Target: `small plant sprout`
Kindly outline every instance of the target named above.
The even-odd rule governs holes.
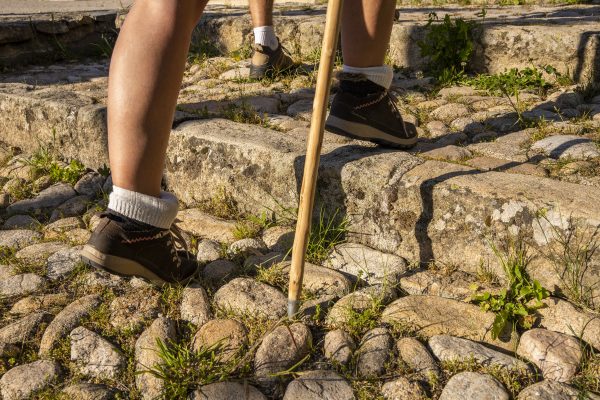
[[[490,292],[476,293],[472,296],[472,300],[481,306],[483,310],[493,312],[496,316],[492,328],[491,334],[494,339],[498,338],[508,325],[514,330],[518,327],[525,329],[530,329],[534,322],[531,314],[537,309],[543,306],[543,300],[549,296],[549,292],[536,280],[532,280],[527,274],[526,268],[530,261],[527,246],[522,238],[508,238],[506,248],[503,252],[490,240],[490,245],[497,259],[503,268],[507,282],[507,287],[497,294],[491,294]]]

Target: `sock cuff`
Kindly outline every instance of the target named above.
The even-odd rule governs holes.
[[[369,80],[384,88],[389,89],[393,80],[393,70],[391,66],[385,65],[373,67],[360,68],[343,65],[342,72],[346,73],[357,74],[362,74]]]
[[[260,45],[269,47],[273,50],[277,49],[279,43],[273,26],[260,26],[262,27],[257,27],[253,29],[255,39],[255,43]]]
[[[178,202],[176,196],[170,192],[161,191],[160,197],[155,197],[121,188],[113,185],[113,190],[109,196],[109,203],[108,208],[121,214],[129,218],[157,227],[164,229],[169,229],[177,216],[178,208]]]

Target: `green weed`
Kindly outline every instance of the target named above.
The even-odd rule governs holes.
[[[545,95],[549,89],[554,86],[544,79],[544,72],[557,76],[561,76],[552,66],[546,66],[541,68],[536,68],[528,67],[524,69],[513,68],[503,73],[490,75],[486,74],[481,74],[471,78],[462,78],[461,83],[469,85],[481,90],[485,90],[494,95],[506,95],[511,96],[521,90],[531,90],[536,92],[541,95]]]
[[[225,188],[220,188],[212,197],[199,204],[199,209],[202,211],[217,217],[225,219],[235,219],[239,217],[240,213],[236,200],[229,194]]]
[[[491,375],[504,384],[504,385],[514,397],[524,388],[536,382],[535,375],[526,370],[512,369],[499,366],[484,366],[478,363],[472,358],[467,360],[455,360],[442,362],[442,367],[448,377],[450,377],[460,372],[478,372]]]
[[[48,175],[53,183],[60,182],[64,182],[74,184],[79,180],[86,170],[85,166],[77,160],[71,160],[67,165],[56,158],[48,148],[42,148],[37,152],[26,162],[34,168],[34,175]]]
[[[234,238],[238,240],[249,238],[255,238],[264,230],[268,228],[274,224],[273,218],[269,216],[265,211],[258,216],[254,215],[249,215],[237,221],[235,227],[233,231]]]
[[[339,216],[339,209],[332,216],[326,217],[323,208],[320,213],[318,223],[312,227],[307,248],[306,260],[315,264],[319,264],[326,260],[330,253],[336,245],[343,243],[348,230],[348,226],[349,222],[347,218]]]
[[[234,365],[230,362],[224,362],[218,354],[223,346],[222,342],[212,346],[200,348],[196,351],[191,350],[187,345],[170,341],[166,343],[157,338],[158,354],[162,362],[138,373],[148,373],[164,381],[164,396],[168,399],[186,399],[190,391],[196,387],[226,380],[234,373]]]
[[[475,21],[466,21],[462,18],[452,19],[447,13],[443,20],[440,20],[436,13],[430,13],[426,28],[427,32],[424,39],[417,42],[422,56],[428,58],[428,67],[437,79],[440,85],[448,85],[458,81],[464,76],[466,67],[471,59],[474,49],[473,33],[476,26]],[[481,16],[485,16],[485,11],[483,11]]]
[[[287,293],[288,287],[288,275],[285,270],[285,264],[279,263],[269,267],[260,265],[257,266],[256,271],[256,275],[255,279],[259,281],[281,289],[283,292]]]
[[[507,281],[507,287],[498,294],[493,294],[486,292],[474,294],[472,300],[481,306],[484,311],[490,311],[496,314],[491,333],[492,338],[496,339],[504,330],[508,326],[512,325],[515,330],[517,326],[524,329],[530,329],[534,321],[531,314],[537,309],[543,306],[542,300],[549,296],[549,292],[536,280],[530,279],[526,272],[526,268],[530,261],[527,246],[521,238],[513,239],[509,237],[506,250],[502,251],[494,244],[490,243],[493,251],[504,271]]]
[[[598,310],[600,306],[594,292],[600,284],[600,280],[589,284],[586,279],[592,267],[594,257],[600,246],[600,226],[590,231],[585,231],[575,226],[571,218],[568,219],[568,228],[563,230],[551,223],[546,216],[542,216],[552,228],[551,238],[546,236],[546,240],[553,239],[557,242],[558,246],[549,246],[547,257],[552,261],[555,271],[560,279],[565,296],[575,303],[586,308]]]

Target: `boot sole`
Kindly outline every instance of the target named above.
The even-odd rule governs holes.
[[[417,136],[410,138],[402,138],[391,135],[371,126],[365,124],[348,121],[335,116],[329,115],[326,122],[325,129],[332,133],[354,139],[370,141],[385,146],[403,149],[409,149],[415,146],[418,140]]]
[[[121,257],[107,254],[101,252],[89,245],[85,245],[81,252],[81,259],[86,264],[97,269],[116,275],[124,277],[137,277],[142,278],[151,283],[158,286],[162,286],[176,284],[165,280],[141,264],[135,261]],[[176,283],[184,284],[188,283],[196,274],[196,272],[183,280]]]

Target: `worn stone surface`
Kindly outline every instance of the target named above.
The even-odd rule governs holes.
[[[84,195],[92,198],[96,196],[102,192],[102,188],[106,179],[103,176],[96,172],[88,172],[82,177],[78,180],[73,189],[80,195]]]
[[[432,336],[442,334],[447,334],[487,343],[506,350],[512,350],[514,346],[510,341],[495,340],[491,338],[490,330],[495,317],[493,313],[487,313],[481,310],[479,306],[434,296],[420,296],[410,295],[396,300],[385,309],[382,316],[382,321],[390,323],[395,322],[406,324],[416,329],[425,336]]]
[[[294,365],[309,353],[312,342],[312,336],[308,327],[301,323],[295,323],[289,326],[279,326],[265,336],[262,341],[256,352],[254,360],[255,375],[261,384],[270,384],[278,380],[272,374],[278,372],[284,371]]]
[[[20,229],[18,230],[0,231],[0,246],[15,249],[19,249],[28,245],[34,243],[40,239],[42,235],[38,232],[30,230],[22,230]]]
[[[25,247],[17,252],[15,255],[16,258],[21,261],[27,263],[39,263],[43,262],[47,260],[49,256],[59,251],[68,249],[68,246],[62,243],[58,242],[45,242],[41,243],[33,244],[32,245]]]
[[[197,326],[201,326],[208,322],[211,317],[210,302],[206,290],[199,285],[192,285],[183,289],[181,304],[180,309],[181,318],[192,323]]]
[[[499,381],[489,375],[472,372],[463,372],[455,375],[450,379],[444,388],[439,398],[441,400],[455,400],[470,399],[493,400],[509,400],[510,396]]]
[[[213,300],[216,306],[226,310],[230,310],[237,313],[246,314],[272,319],[279,319],[287,313],[287,299],[282,292],[268,285],[256,281],[250,278],[236,278],[219,289],[215,294]]]
[[[5,400],[15,400],[28,399],[35,391],[43,389],[58,378],[60,371],[60,367],[57,362],[48,360],[39,360],[28,364],[19,365],[6,372],[0,379],[0,393]]]
[[[197,209],[187,209],[179,211],[177,218],[182,221],[177,224],[181,229],[199,237],[213,240],[225,243],[233,243],[235,240],[233,233],[235,227],[235,223],[227,221],[208,215]]]
[[[600,320],[596,315],[577,310],[570,302],[555,297],[551,297],[544,300],[546,307],[540,308],[537,313],[540,318],[540,326],[549,330],[569,335],[576,335],[597,349],[600,349]]]
[[[20,344],[32,339],[37,331],[41,328],[40,324],[49,322],[52,318],[50,314],[43,312],[35,312],[9,324],[0,329],[0,343],[9,344]]]
[[[157,340],[161,340],[164,344],[169,340],[175,340],[176,336],[175,324],[170,320],[163,317],[159,317],[140,335],[135,344],[135,348],[136,370],[138,373],[135,378],[136,387],[140,391],[142,398],[148,400],[160,397],[164,384],[162,380],[146,371],[155,365],[163,362],[158,353]]]
[[[579,392],[577,389],[562,383],[550,380],[543,380],[543,381],[536,383],[525,388],[517,395],[517,400],[576,400],[580,399]]]
[[[207,239],[203,239],[199,241],[197,249],[197,260],[202,264],[207,264],[217,260],[221,257],[222,252],[222,248],[219,242],[212,240]]]
[[[538,328],[527,331],[522,335],[517,351],[518,355],[532,362],[538,366],[542,373],[544,378],[560,382],[569,382],[578,370],[582,355],[581,347],[577,339],[571,336]]]
[[[381,252],[363,245],[351,243],[346,243],[337,246],[333,251],[328,261],[328,265],[337,270],[351,277],[355,281],[359,279],[363,280],[369,284],[395,283],[402,274],[406,272],[407,268],[407,262],[401,257]]]
[[[145,321],[153,319],[158,316],[160,305],[160,294],[151,288],[144,288],[146,289],[134,290],[127,293],[114,299],[109,306],[110,314],[110,324],[117,329],[138,329]]]
[[[427,348],[418,340],[414,338],[408,337],[397,340],[396,348],[399,358],[414,371],[429,380],[440,376],[440,370],[435,360],[432,356]]]
[[[40,192],[37,196],[32,199],[27,199],[18,201],[12,204],[7,208],[7,212],[11,214],[22,213],[38,213],[47,211],[53,209],[61,204],[77,195],[71,185],[64,183],[58,183]]]
[[[248,384],[244,384],[237,382],[219,382],[203,386],[191,394],[189,398],[191,400],[234,400],[238,399],[251,400],[267,400],[267,397],[256,388]]]
[[[454,271],[450,274],[427,270],[419,270],[403,275],[400,279],[400,286],[404,292],[413,295],[428,295],[437,296],[459,300],[467,300],[471,298],[473,291],[471,285],[476,284],[482,289],[493,292],[495,288],[487,287],[482,287],[476,282],[477,278],[470,274],[460,271]]]
[[[50,221],[56,221],[63,218],[83,215],[91,206],[92,202],[91,197],[84,195],[78,195],[66,201],[52,211],[50,218]]]
[[[427,398],[427,393],[418,382],[412,381],[405,377],[400,377],[385,383],[382,387],[382,393],[385,400],[421,400]]]
[[[40,356],[47,356],[57,342],[64,337],[79,324],[84,317],[88,316],[91,311],[100,304],[101,298],[97,295],[93,294],[79,298],[67,306],[59,313],[55,317],[48,326],[45,331],[40,342],[39,352]]]
[[[262,239],[250,238],[246,239],[242,239],[232,243],[228,249],[228,254],[233,257],[238,256],[247,257],[251,255],[264,255],[268,251],[267,247]]]
[[[326,318],[326,324],[331,328],[344,328],[349,318],[356,313],[361,313],[372,307],[374,303],[380,303],[384,305],[389,303],[393,300],[397,298],[397,293],[391,286],[387,285],[366,287],[365,288],[351,293],[338,300],[331,308]]]
[[[236,263],[228,260],[215,260],[206,265],[202,272],[202,275],[205,280],[212,283],[222,283],[226,282],[230,280],[237,275],[240,270],[240,266]]]
[[[428,342],[429,347],[436,358],[442,362],[460,361],[465,362],[472,360],[481,365],[486,367],[499,368],[522,372],[528,372],[530,369],[528,365],[514,357],[508,355],[491,349],[480,344],[467,339],[460,338],[447,335],[437,335],[430,338]]]
[[[319,266],[306,262],[304,266],[303,288],[314,295],[321,296],[334,295],[340,297],[348,293],[352,289],[352,284],[349,278],[337,271],[329,268]],[[271,267],[276,268],[280,267],[285,274],[288,275],[291,267],[291,262],[285,262],[281,264]]]
[[[118,379],[120,373],[126,365],[126,359],[117,348],[99,335],[81,326],[74,329],[69,335],[71,346],[71,352],[70,359],[77,364],[81,373],[87,375],[98,378]]]
[[[324,341],[324,356],[332,362],[341,364],[342,365],[346,365],[351,361],[353,353],[356,348],[356,344],[351,335],[344,331],[339,329],[328,332],[325,336]]]
[[[44,278],[32,273],[26,273],[10,276],[0,281],[0,297],[8,297],[21,296],[33,293],[39,290],[45,285],[46,281]]]
[[[13,304],[10,310],[10,314],[23,315],[37,312],[38,311],[53,310],[51,309],[61,308],[67,304],[69,300],[69,296],[65,293],[50,293],[52,294],[33,295],[22,298]]]
[[[218,357],[224,361],[231,360],[247,343],[247,331],[243,324],[237,321],[228,319],[211,320],[201,326],[195,335],[192,341],[192,347],[197,352],[199,349],[213,346],[219,343]]]
[[[294,400],[298,399],[313,400],[353,400],[355,399],[351,385],[342,377],[335,372],[325,370],[305,371],[297,378],[288,384],[283,400]]]
[[[68,386],[62,390],[63,394],[74,400],[113,400],[115,397],[115,390],[101,384],[83,383],[76,383]]]
[[[370,378],[381,376],[385,371],[385,366],[392,354],[393,344],[393,340],[389,332],[386,328],[376,328],[367,332],[364,336],[356,352],[356,364],[357,372],[361,377]]]
[[[46,276],[51,280],[57,280],[68,276],[78,265],[81,261],[80,255],[81,247],[74,248],[68,248],[59,250],[50,256],[47,261],[47,269]]]
[[[7,219],[2,226],[3,229],[35,229],[40,223],[35,219],[28,215],[14,215]]]
[[[429,158],[436,160],[458,161],[462,161],[472,157],[472,152],[464,147],[453,145],[448,145],[442,147],[436,148],[429,150],[423,152],[422,155]]]
[[[46,235],[48,232],[63,233],[75,229],[79,228],[83,228],[86,226],[81,219],[77,217],[69,217],[57,220],[45,226]]]
[[[555,136],[551,136],[534,143],[531,147],[532,150],[542,152],[552,158],[559,159],[564,159],[583,160],[598,157],[600,157],[600,150],[596,144],[591,140],[580,136],[570,135],[557,135]]]
[[[262,235],[262,239],[269,249],[276,252],[286,253],[292,248],[294,239],[295,232],[292,228],[284,226],[274,226],[265,230]]]

